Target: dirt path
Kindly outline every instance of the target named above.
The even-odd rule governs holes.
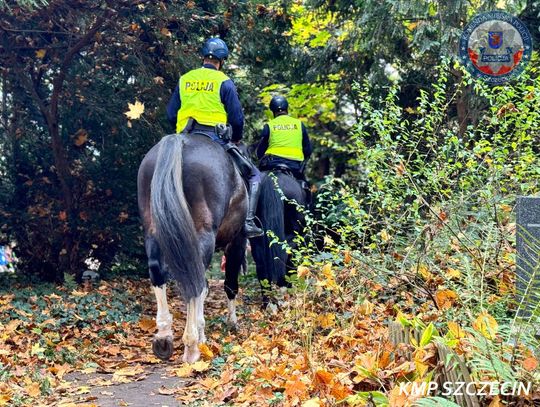
[[[108,384],[112,380],[113,374],[92,374],[72,373],[66,378],[76,385],[82,387],[89,386],[89,393],[83,395],[79,398],[78,402],[88,403],[102,407],[132,406],[137,407],[154,406],[169,407],[181,405],[174,397],[174,390],[182,386],[184,382],[181,378],[171,377],[166,371],[166,365],[160,365],[155,367],[149,367],[139,380],[126,383],[121,383],[109,385],[98,385],[102,383]]]
[[[180,389],[189,384],[190,380],[177,376],[173,370],[183,367],[181,360],[183,346],[181,340],[185,321],[184,306],[174,288],[169,289],[169,304],[173,317],[173,328],[175,336],[175,351],[169,363],[156,363],[150,347],[151,340],[154,330],[155,301],[153,296],[146,296],[145,315],[140,325],[149,327],[138,337],[131,335],[128,340],[135,346],[131,348],[126,344],[115,349],[109,349],[100,359],[100,364],[106,367],[106,372],[95,373],[71,372],[63,378],[71,384],[68,393],[62,397],[59,406],[64,407],[82,406],[87,407],[96,406],[105,407],[128,406],[180,406],[183,402],[177,399]],[[207,320],[207,334],[211,337],[220,337],[226,310],[225,295],[223,291],[223,280],[209,280],[210,294],[205,304]]]

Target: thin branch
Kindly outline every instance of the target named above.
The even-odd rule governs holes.
[[[83,47],[87,45],[90,41],[102,27],[107,19],[113,14],[110,10],[103,16],[98,17],[94,25],[72,48],[68,50],[62,61],[58,75],[53,82],[53,90],[51,98],[51,115],[56,118],[58,107],[58,100],[67,72],[68,67],[75,56]]]
[[[0,26],[0,30],[7,32],[18,33],[30,33],[49,34],[64,35],[69,36],[73,36],[76,34],[71,32],[65,31],[67,32],[55,31],[38,30],[32,29],[14,29],[5,27],[1,25]]]
[[[32,98],[37,104],[41,112],[45,118],[48,124],[51,120],[50,112],[42,97],[38,93],[34,83],[25,73],[21,68],[17,67],[15,71],[20,79],[23,86],[30,94]]]
[[[409,174],[407,172],[407,177],[415,189],[417,190],[418,196],[431,213],[440,221],[443,226],[447,228],[450,232],[462,245],[465,249],[471,256],[474,262],[482,269],[483,265],[478,258],[476,253],[474,253],[472,249],[468,247],[458,233],[456,233],[448,223],[443,219],[440,216],[431,206],[425,199],[420,189]],[[467,235],[463,236],[472,244],[474,244]]]

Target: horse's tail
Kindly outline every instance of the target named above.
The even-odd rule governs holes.
[[[164,261],[170,274],[178,281],[181,292],[186,301],[201,294],[206,284],[205,280],[203,263],[196,237],[196,233],[192,217],[184,194],[182,169],[183,163],[183,148],[185,140],[182,136],[172,134],[167,136],[161,140],[151,184],[151,212],[155,234]]]
[[[277,189],[275,178],[271,173],[262,180],[260,188],[259,207],[260,218],[264,231],[270,230],[276,236],[272,237],[264,236],[263,239],[264,255],[263,259],[264,265],[272,282],[281,285],[285,284],[285,279],[287,254],[280,243],[269,244],[275,237],[281,242],[285,242],[284,210],[284,202],[281,198],[281,194]]]

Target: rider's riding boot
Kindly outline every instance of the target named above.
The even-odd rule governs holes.
[[[258,201],[259,193],[260,181],[250,182],[250,187],[248,205],[248,209],[245,224],[245,228],[246,234],[248,238],[252,238],[262,236],[264,232],[254,222],[257,205]]]
[[[248,179],[250,186],[248,194],[249,195],[247,216],[245,223],[245,229],[247,237],[250,238],[262,236],[264,232],[255,224],[254,219],[258,201],[260,181],[250,180],[252,178],[255,170],[253,164],[241,154],[237,146],[232,143],[228,143],[225,148],[232,158],[244,179]]]

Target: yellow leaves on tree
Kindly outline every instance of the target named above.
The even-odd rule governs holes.
[[[485,311],[480,314],[472,324],[473,328],[478,332],[488,339],[495,339],[498,329],[498,324],[496,320],[490,315]]]
[[[124,113],[129,119],[134,120],[139,119],[144,112],[145,109],[144,104],[137,100],[134,104],[128,103],[128,106],[129,110]]]

